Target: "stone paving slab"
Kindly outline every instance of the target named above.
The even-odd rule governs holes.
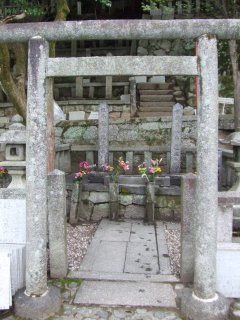
[[[156,243],[155,233],[155,229],[153,225],[145,225],[141,222],[133,222],[132,225],[130,238],[130,242],[149,242]]]
[[[171,284],[140,282],[131,282],[109,281],[84,281],[77,292],[74,302],[75,304],[92,305],[124,306],[150,306],[176,308],[176,303],[175,301],[176,295]]]
[[[155,274],[159,273],[158,253],[157,251],[156,242],[154,243],[148,242],[147,244],[145,240],[145,242],[129,242],[127,246],[127,251],[124,272],[129,273],[136,273]]]
[[[111,241],[129,241],[131,228],[131,222],[127,222],[123,221],[119,222],[115,222],[105,219],[103,219],[100,224],[94,236],[94,239],[98,240]]]
[[[95,260],[93,265],[92,267],[92,271],[96,271],[113,272],[111,273],[118,272],[123,272],[124,268],[124,264],[125,260],[127,243],[125,242],[117,242],[101,241],[100,243],[99,250],[98,254],[95,256]]]

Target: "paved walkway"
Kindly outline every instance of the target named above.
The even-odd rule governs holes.
[[[76,294],[74,301],[75,304],[86,305],[146,307],[153,307],[176,308],[176,299],[175,286],[180,280],[171,274],[170,263],[164,229],[163,222],[157,222],[156,226],[145,224],[141,221],[133,220],[128,220],[116,222],[105,219],[101,221],[86,255],[78,271],[71,272],[68,277],[75,278],[80,278],[85,280]]]
[[[182,320],[177,304],[178,300],[176,292],[182,289],[179,279],[171,274],[163,223],[158,222],[155,227],[151,225],[145,225],[139,221],[131,221],[115,222],[105,219],[100,223],[79,271],[71,271],[67,280],[57,280],[52,283],[61,289],[63,307],[59,315],[54,315],[48,319],[65,320],[71,319],[96,320],[104,319],[109,320],[129,319],[136,320]],[[8,316],[6,320],[15,320],[14,316]]]

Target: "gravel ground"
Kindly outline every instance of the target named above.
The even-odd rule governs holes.
[[[168,250],[170,258],[170,263],[172,274],[177,275],[175,276],[180,276],[180,255],[181,257],[180,250],[180,242],[181,228],[180,223],[168,222],[169,223],[164,223],[165,227],[165,234],[168,247]]]
[[[97,228],[97,223],[93,223],[89,224],[83,224],[75,226],[70,226],[72,225],[68,224],[67,229],[67,242],[68,258],[69,268],[71,271],[76,270],[78,269],[84,256],[85,256],[88,247],[91,242],[92,239]]]
[[[81,262],[87,251],[87,249],[93,237],[98,225],[97,223],[93,223],[89,224],[88,223],[75,226],[67,225],[67,239],[68,257],[69,267],[70,271],[79,269]],[[180,276],[180,223],[168,222],[164,223],[165,227],[165,233],[170,259],[172,275]]]

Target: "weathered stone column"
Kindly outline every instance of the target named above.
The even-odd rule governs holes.
[[[15,298],[15,311],[18,316],[28,319],[39,319],[46,318],[51,314],[59,310],[61,302],[58,290],[52,287],[48,289],[47,282],[47,99],[46,70],[48,55],[48,43],[40,37],[36,36],[29,40],[28,65],[28,89],[27,112],[27,125],[26,172],[27,182],[26,195],[27,233],[26,260],[26,290],[18,292]]]
[[[182,124],[183,106],[178,103],[173,106],[172,117],[172,123],[171,144],[171,156],[170,169],[170,173],[180,173],[181,165],[181,150],[182,130]]]
[[[108,163],[109,143],[109,119],[108,106],[106,102],[104,102],[100,104],[99,111],[99,117],[98,136],[98,163],[99,165]]]
[[[196,241],[195,256],[194,289],[195,295],[202,299],[213,299],[216,295],[216,261],[217,239],[217,223],[218,201],[218,68],[217,45],[216,38],[210,35],[203,35],[199,40],[198,48],[200,77],[199,81],[200,85],[199,107],[197,116],[198,126],[197,149],[197,180],[196,193],[197,215]]]
[[[39,296],[43,294],[47,291],[47,253],[46,249],[47,237],[47,102],[46,69],[48,54],[48,43],[40,37],[36,36],[29,41],[28,85],[27,118],[27,146],[26,150],[27,164],[26,170],[27,184],[27,246],[26,277],[26,293],[29,295],[35,295]]]
[[[197,174],[196,197],[196,225],[195,248],[194,281],[194,286],[193,291],[182,297],[182,311],[187,319],[196,320],[208,319],[209,320],[221,320],[226,319],[226,315],[228,311],[227,301],[216,293],[216,264],[217,242],[217,225],[218,203],[218,100],[218,69],[217,42],[215,36],[208,34],[199,38],[198,54],[199,66],[199,88],[198,129],[197,152]]]
[[[49,241],[49,248],[50,268],[50,272],[51,278],[62,278],[66,277],[68,268],[67,255],[67,245],[66,210],[66,186],[65,173],[62,171],[56,169],[48,174],[48,207]],[[61,256],[61,263],[59,263],[59,259]]]

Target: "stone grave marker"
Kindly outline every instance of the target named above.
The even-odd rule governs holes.
[[[171,154],[170,169],[170,173],[180,173],[181,165],[181,150],[182,130],[182,124],[183,106],[178,103],[173,106],[172,121],[172,125],[171,146]]]

